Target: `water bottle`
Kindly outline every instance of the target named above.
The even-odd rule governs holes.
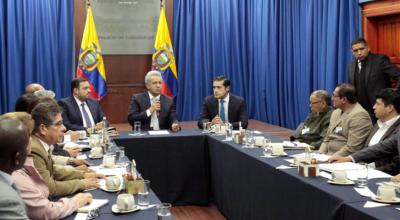
[[[108,145],[109,141],[108,130],[109,123],[106,117],[103,117],[102,123],[103,123],[102,135],[103,137],[103,143],[106,145]]]

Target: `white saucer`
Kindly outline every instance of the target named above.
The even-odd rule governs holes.
[[[104,156],[96,156],[96,157],[91,155],[90,153],[88,157],[91,159],[99,159],[103,157]]]
[[[396,197],[395,196],[394,200],[389,201],[387,200],[383,200],[376,196],[372,196],[371,199],[377,202],[384,203],[392,204],[399,203],[400,203],[400,198]]]
[[[331,180],[326,181],[331,184],[338,185],[353,185],[354,183],[354,182],[350,180],[346,180],[346,182],[336,182],[332,180]]]
[[[283,154],[270,154],[273,156],[283,157],[289,155],[285,152],[281,153]]]
[[[122,213],[120,214],[125,213],[130,213],[135,211],[140,210],[138,206],[136,204],[133,209],[129,210],[121,211],[118,209],[117,204],[113,204],[115,205],[112,205],[112,212],[115,213]]]
[[[117,189],[111,190],[112,189],[108,189],[104,186],[102,184],[99,188],[104,191],[109,192],[119,192],[122,188],[121,187]]]

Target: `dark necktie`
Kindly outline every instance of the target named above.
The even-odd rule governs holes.
[[[27,172],[28,175],[32,177],[32,178],[36,180],[40,180],[41,178],[39,174],[37,172],[34,167],[30,166],[26,166],[25,164],[24,168]]]
[[[224,105],[224,101],[222,98],[220,101],[220,112],[219,114],[222,121],[225,122],[225,112]]]
[[[81,105],[84,118],[85,122],[86,122],[86,126],[87,128],[91,128],[92,126],[89,116],[84,106],[85,106],[85,102],[82,102]]]

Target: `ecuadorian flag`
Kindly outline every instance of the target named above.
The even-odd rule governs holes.
[[[165,11],[163,5],[160,10],[160,14],[159,19],[157,32],[154,45],[155,51],[152,58],[152,62],[153,68],[161,72],[163,80],[162,89],[162,93],[168,96],[173,97],[177,95],[178,85],[178,78],[174,54],[167,23],[165,15]]]
[[[95,99],[99,100],[103,98],[106,94],[107,90],[106,85],[106,76],[104,64],[103,59],[101,54],[102,52],[98,39],[98,37],[92,13],[92,9],[89,5],[87,9],[87,14],[85,26],[80,51],[77,70],[77,77],[82,77],[88,79],[91,88],[91,92],[90,96]]]

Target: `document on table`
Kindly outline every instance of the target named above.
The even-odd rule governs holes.
[[[149,135],[168,135],[169,133],[169,131],[167,130],[158,130],[156,131],[148,131]]]
[[[347,163],[339,163],[321,164],[320,163],[319,168],[326,171],[331,172],[335,170],[345,170],[347,174],[347,178],[354,181],[357,179],[357,173],[358,171],[362,166],[358,164],[350,162],[345,162]],[[391,178],[392,176],[381,171],[370,168],[368,168],[368,179],[383,178]]]
[[[385,204],[376,202],[368,201],[364,204],[364,206],[362,207],[367,208],[372,208],[379,207],[388,206],[391,204]]]
[[[111,168],[104,168],[101,166],[92,166],[89,168],[93,170],[97,173],[103,174],[103,175],[108,176],[112,176],[116,175],[121,176],[127,171],[125,169],[121,167]]]
[[[312,153],[310,153],[310,155],[312,158],[316,158],[318,161],[322,162],[326,162],[331,157],[328,155],[317,153],[318,154]],[[299,160],[304,159],[306,155],[304,154],[306,153],[301,153],[299,154],[291,155],[291,157],[298,158]]]
[[[354,187],[353,187],[355,191],[361,195],[362,196],[366,197],[370,197],[377,196],[367,187],[360,188]]]
[[[81,212],[86,213],[93,209],[101,207],[107,204],[110,201],[107,199],[93,199],[91,203],[88,205],[82,207],[77,210],[77,212]]]

